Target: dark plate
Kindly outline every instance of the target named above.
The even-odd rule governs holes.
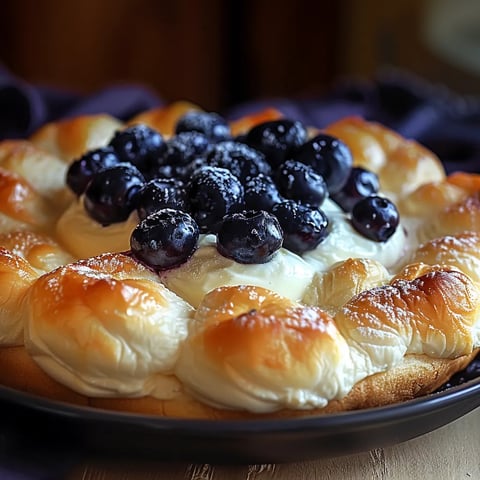
[[[0,418],[3,442],[16,451],[34,450],[38,456],[43,451],[47,454],[99,455],[105,458],[134,458],[207,463],[270,463],[298,461],[351,454],[400,443],[431,431],[452,421],[480,406],[480,377],[465,383],[415,400],[380,408],[338,414],[297,419],[230,421],[168,419],[150,416],[118,413],[68,405],[43,399],[0,386]]]

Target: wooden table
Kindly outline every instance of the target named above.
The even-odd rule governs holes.
[[[434,480],[480,479],[480,407],[474,411],[448,425],[428,434],[396,446],[377,449],[358,455],[300,463],[235,466],[227,466],[154,463],[104,463],[98,460],[76,466],[67,478],[67,480],[215,480],[290,480],[302,479],[329,480],[335,479],[384,480]]]

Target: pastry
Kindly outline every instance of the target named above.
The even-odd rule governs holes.
[[[0,234],[0,281],[2,285],[0,292],[0,346],[23,345],[24,322],[22,314],[22,304],[25,295],[35,279],[59,266],[73,261],[73,257],[66,252],[52,239],[44,234],[28,231],[12,231],[12,232]]]
[[[0,142],[0,167],[7,170],[18,174],[24,178],[37,192],[49,200],[60,209],[65,208],[72,199],[72,194],[65,183],[65,176],[67,168],[66,164],[55,156],[37,147],[30,142],[19,140]]]
[[[54,379],[88,396],[137,396],[153,394],[162,398],[171,397],[178,388],[178,381],[172,376],[181,345],[187,334],[187,327],[192,311],[191,307],[161,284],[155,275],[130,257],[120,254],[106,254],[63,266],[39,278],[29,290],[23,305],[25,324],[25,348],[34,360]]]
[[[69,163],[80,156],[88,150],[102,146],[107,143],[116,130],[122,128],[122,122],[106,114],[98,114],[96,115],[85,115],[46,124],[33,134],[29,140],[35,146],[51,154],[67,163]]]
[[[389,404],[431,393],[472,361],[480,347],[479,177],[473,174],[446,174],[439,159],[422,146],[377,123],[350,117],[321,129],[284,118],[277,110],[267,109],[231,122],[185,101],[144,112],[124,123],[106,115],[86,116],[45,125],[28,140],[0,144],[0,221],[0,279],[5,284],[0,321],[0,383],[50,398],[98,408],[185,418],[276,418],[322,414]],[[41,162],[51,175],[38,177],[30,162]]]
[[[17,230],[49,231],[54,228],[56,219],[58,215],[57,207],[51,202],[40,194],[24,177],[16,173],[0,167],[0,232],[6,232]]]

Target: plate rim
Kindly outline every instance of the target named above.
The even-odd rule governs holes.
[[[337,426],[347,423],[350,427],[359,426],[367,422],[375,423],[389,421],[394,418],[403,417],[408,418],[410,414],[420,415],[427,414],[446,408],[461,400],[465,401],[478,394],[478,402],[472,404],[470,411],[480,407],[480,376],[458,385],[413,399],[382,406],[356,410],[324,414],[308,415],[300,417],[228,419],[186,418],[169,417],[151,414],[117,411],[82,405],[77,405],[44,397],[6,386],[0,385],[0,401],[6,401],[13,404],[42,413],[78,420],[99,421],[140,425],[146,423],[149,427],[170,426],[182,428],[195,426],[200,428],[224,430],[232,429],[244,433],[251,431],[258,431],[259,427],[266,428],[273,433],[282,431]]]
[[[12,438],[16,453],[26,451],[18,445],[32,445],[37,453],[41,449],[47,457],[61,453],[65,458],[83,456],[117,461],[128,458],[136,461],[144,459],[166,462],[208,463],[217,464],[252,464],[302,462],[365,453],[373,449],[390,447],[429,433],[454,421],[480,406],[480,376],[455,387],[396,404],[354,411],[290,418],[236,419],[232,420],[176,418],[106,410],[95,407],[70,404],[0,386],[0,405],[8,407],[0,409],[4,421],[2,434]]]

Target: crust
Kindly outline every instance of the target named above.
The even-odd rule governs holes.
[[[31,358],[23,347],[0,348],[0,384],[25,392],[35,394],[48,399],[113,411],[178,418],[221,419],[293,418],[370,408],[408,400],[431,393],[448,381],[453,374],[465,368],[475,357],[478,351],[455,359],[435,359],[422,355],[407,355],[401,364],[387,372],[373,375],[358,383],[347,396],[340,400],[331,401],[325,408],[310,410],[284,410],[267,414],[261,414],[217,409],[201,403],[184,392],[180,392],[177,398],[170,400],[159,400],[151,397],[133,398],[89,398],[79,394],[58,383],[48,376]]]

